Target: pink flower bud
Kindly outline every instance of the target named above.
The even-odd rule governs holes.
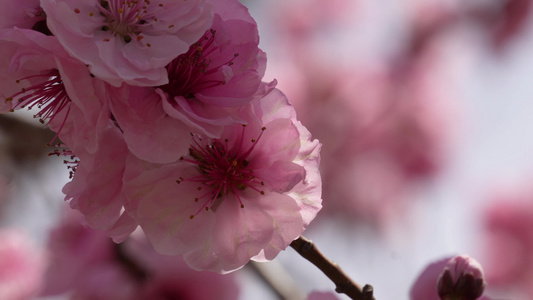
[[[462,256],[457,256],[448,261],[438,280],[437,285],[438,294],[442,300],[473,300],[478,299],[482,295],[486,284],[481,266],[476,260],[464,255]]]

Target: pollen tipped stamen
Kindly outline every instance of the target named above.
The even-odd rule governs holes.
[[[239,203],[241,208],[244,208],[244,205],[239,195],[239,194],[234,186],[232,185],[231,187]]]
[[[67,94],[60,75],[57,70],[53,70],[48,73],[29,76],[16,81],[18,84],[23,81],[32,79],[45,78],[43,82],[27,87],[21,88],[21,90],[6,99],[6,102],[11,102],[15,99],[17,99],[11,111],[21,108],[26,108],[29,110],[36,108],[40,110],[33,117],[38,119],[43,124],[52,122],[59,113],[66,109],[65,115],[54,137],[49,144],[52,144],[63,127],[69,114],[71,101]]]
[[[214,43],[216,31],[211,29],[207,31],[201,39],[190,47],[188,51],[174,59],[167,67],[167,71],[169,78],[169,83],[160,87],[172,98],[178,96],[183,96],[188,97],[197,91],[214,87],[226,84],[225,80],[213,79],[208,76],[218,72],[221,67],[234,65],[234,60],[239,56],[237,52],[228,60],[215,66],[212,65],[213,60],[208,57],[213,54],[215,55],[218,48]]]
[[[263,127],[261,130],[261,132],[257,138],[250,141],[252,141],[252,145],[243,155],[243,159],[246,159],[251,152],[255,149],[255,147],[261,138],[263,134],[266,129],[266,127]]]
[[[220,186],[219,189],[216,191],[212,191],[201,196],[197,198],[195,198],[195,202],[197,202],[200,200],[198,199],[203,199],[209,196],[210,196],[208,200],[204,202],[204,203],[200,209],[192,216],[196,216],[197,215],[204,210],[207,211],[212,207],[220,192]]]
[[[108,24],[102,27],[102,31],[109,31],[111,35],[117,35],[123,38],[124,43],[128,43],[132,41],[134,36],[136,41],[140,41],[143,37],[142,33],[145,28],[158,21],[156,16],[160,13],[160,9],[164,9],[162,4],[157,5],[151,4],[151,1],[113,0],[107,1],[100,1],[96,5],[99,14],[105,18],[104,23]]]
[[[220,202],[216,200],[229,194],[233,194],[241,207],[244,207],[242,192],[248,188],[262,195],[265,195],[264,187],[265,183],[261,179],[257,178],[247,158],[261,139],[263,133],[266,128],[263,127],[260,134],[256,138],[252,140],[253,145],[247,148],[245,152],[242,151],[244,142],[245,131],[246,125],[243,125],[241,134],[236,142],[230,151],[228,144],[228,139],[221,141],[217,139],[208,141],[211,142],[204,147],[202,138],[196,135],[192,136],[191,146],[189,150],[190,157],[181,157],[180,160],[198,166],[201,174],[200,175],[187,178],[179,177],[176,181],[179,185],[183,182],[200,183],[201,185],[197,187],[198,192],[206,188],[208,192],[203,192],[200,197],[195,198],[196,203],[200,200],[202,205],[195,214],[191,215],[192,218],[204,210],[213,210],[213,206]]]

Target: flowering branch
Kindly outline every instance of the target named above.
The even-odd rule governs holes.
[[[303,257],[315,265],[331,280],[337,285],[335,291],[338,293],[343,293],[355,300],[376,300],[373,296],[373,289],[371,285],[366,285],[362,288],[345,274],[338,265],[334,263],[323,255],[311,241],[301,236],[289,245],[298,252]]]

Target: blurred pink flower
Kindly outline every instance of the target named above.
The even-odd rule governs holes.
[[[146,281],[141,285],[138,297],[139,300],[146,299],[173,299],[196,300],[207,300],[211,299],[224,300],[233,300],[238,299],[239,290],[234,274],[229,274],[223,275],[205,271],[201,272],[190,269],[181,257],[163,255],[155,252],[150,244],[142,234],[136,234],[124,243],[123,247],[125,254],[133,260],[139,268],[143,269],[147,274]]]
[[[160,87],[157,91],[163,98],[163,107],[168,115],[181,120],[188,125],[211,136],[220,135],[220,127],[234,122],[235,115],[230,109],[244,106],[253,99],[262,97],[275,86],[275,82],[265,83],[261,82],[266,66],[266,54],[258,48],[259,38],[255,21],[245,18],[250,15],[244,6],[238,5],[231,16],[221,16],[218,12],[218,7],[215,7],[215,16],[212,27],[197,43],[193,44],[187,53],[181,55],[170,63],[167,67],[169,78],[169,83]]]
[[[318,0],[299,1],[282,0],[272,1],[270,5],[265,6],[267,17],[273,20],[271,22],[276,32],[286,36],[278,36],[279,42],[286,42],[290,44],[290,47],[298,47],[298,42],[304,40],[308,39],[310,35],[321,33],[326,28],[330,27],[334,24],[341,26],[346,26],[357,17],[360,3],[357,1],[334,0],[326,2]],[[284,6],[282,10],[278,9],[280,6]],[[284,37],[288,38],[283,41]]]
[[[81,223],[81,216],[73,211],[66,211],[63,219],[57,228],[52,231],[49,242],[49,250],[51,254],[51,262],[47,272],[45,288],[40,296],[68,295],[69,299],[94,299],[111,300],[122,299],[126,300],[167,299],[205,300],[209,299],[232,300],[237,299],[238,289],[234,276],[224,276],[210,272],[197,272],[187,267],[182,258],[161,255],[155,252],[141,233],[136,234],[120,245],[114,243],[100,231],[85,227]]]
[[[50,263],[47,270],[45,286],[40,296],[61,295],[67,293],[71,294],[70,299],[79,299],[128,300],[135,299],[136,294],[136,285],[132,274],[128,274],[128,269],[122,266],[116,255],[115,250],[116,245],[101,231],[82,226],[82,216],[71,210],[65,210],[60,224],[50,234],[48,245],[50,256]]]
[[[410,300],[449,300],[453,299],[464,300],[490,300],[486,296],[482,296],[485,286],[485,282],[483,273],[480,263],[465,255],[443,259],[431,264],[422,272],[413,285],[410,292]]]
[[[485,249],[485,260],[484,264],[487,276],[487,280],[491,287],[496,287],[516,289],[533,298],[533,230],[533,203],[531,200],[533,194],[529,191],[525,191],[520,194],[501,196],[487,210],[485,216],[485,226],[487,233],[487,237]]]
[[[151,88],[139,87],[128,87],[120,89],[110,89],[111,95],[110,105],[113,115],[116,120],[130,151],[136,156],[144,160],[157,163],[163,163],[176,161],[184,153],[186,153],[190,139],[190,135],[191,129],[179,120],[168,116],[163,109],[161,97]]]
[[[15,229],[4,228],[0,230],[0,299],[19,300],[32,299],[41,287],[43,279],[43,275],[46,264],[46,258],[44,252],[38,248],[27,234]]]
[[[123,82],[134,85],[160,85],[168,82],[165,65],[180,54],[185,53],[191,44],[198,40],[211,24],[213,18],[210,4],[203,0],[175,1],[166,0],[154,1],[132,1],[112,0],[108,1],[52,0],[42,0],[41,4],[47,16],[47,25],[69,53],[89,66],[91,73],[115,86],[120,86]]]
[[[448,261],[437,283],[437,288],[439,296],[443,299],[455,299],[474,300],[480,298],[484,291],[486,285],[481,265],[473,259],[464,255],[462,256],[457,256]]]
[[[450,146],[452,127],[448,125],[453,112],[439,87],[441,79],[436,55],[412,63],[409,69],[401,70],[390,69],[379,65],[360,68],[355,72],[351,70],[333,69],[308,61],[301,72],[293,75],[296,79],[288,78],[279,81],[281,86],[288,89],[300,119],[323,144],[321,168],[324,182],[324,198],[329,200],[324,208],[343,213],[355,214],[358,220],[372,223],[379,226],[391,220],[391,216],[398,216],[407,203],[403,200],[414,190],[418,181],[433,177],[441,170]]]
[[[183,254],[187,263],[194,269],[227,272],[240,268],[252,258],[259,260],[271,260],[293,240],[299,236],[320,209],[321,198],[320,179],[318,167],[320,145],[317,140],[312,141],[309,132],[294,120],[296,114],[280,91],[275,90],[262,99],[253,101],[251,106],[242,111],[242,117],[248,123],[225,126],[220,139],[212,139],[200,134],[194,134],[187,156],[174,163],[162,165],[149,164],[132,159],[128,161],[124,190],[130,202],[125,208],[137,220],[156,250],[161,253],[170,255]]]

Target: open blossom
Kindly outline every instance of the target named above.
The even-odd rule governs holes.
[[[220,138],[213,139],[200,134],[193,134],[188,154],[173,164],[157,165],[143,162],[130,156],[127,167],[124,191],[130,203],[125,208],[136,219],[157,251],[167,255],[183,254],[187,263],[194,269],[227,272],[240,268],[252,258],[258,260],[271,260],[293,240],[299,236],[321,207],[320,177],[318,171],[318,154],[320,146],[316,140],[312,141],[309,132],[294,119],[294,111],[282,94],[277,89],[264,98],[253,101],[251,106],[242,112],[242,117],[248,123],[226,126]]]
[[[188,52],[178,57],[168,65],[169,84],[160,87],[160,92],[165,99],[162,105],[168,114],[185,122],[211,135],[220,133],[219,127],[232,123],[231,111],[220,109],[240,107],[246,104],[254,98],[262,97],[274,87],[276,81],[264,84],[261,80],[264,74],[266,65],[266,54],[258,48],[259,38],[255,21],[247,18],[249,14],[244,6],[240,5],[234,8],[242,13],[228,16],[218,14],[219,7],[215,7],[215,16],[212,28],[196,43],[192,45]],[[220,1],[219,6],[235,1],[231,1]]]
[[[138,231],[122,244],[114,244],[103,232],[81,225],[81,215],[71,210],[65,210],[60,225],[53,229],[49,237],[48,246],[50,254],[50,263],[47,270],[44,287],[39,296],[51,296],[68,295],[68,299],[94,299],[113,300],[122,299],[127,300],[168,299],[203,300],[209,299],[226,300],[238,299],[238,289],[234,276],[224,276],[210,272],[197,272],[188,268],[180,257],[162,255],[155,252],[142,233]]]
[[[66,53],[56,39],[33,30],[15,29],[0,29],[1,56],[7,58],[0,63],[0,112],[6,112],[21,109],[33,110],[35,118],[58,133],[62,141],[68,143],[72,150],[80,148],[93,153],[98,146],[98,136],[106,127],[111,126],[108,116],[110,112],[104,107],[105,86],[104,82],[91,76],[86,66]]]
[[[327,210],[356,216],[355,220],[379,226],[388,223],[391,219],[403,215],[401,211],[407,207],[408,196],[419,179],[433,176],[441,169],[448,149],[451,126],[444,126],[452,112],[435,86],[439,72],[431,65],[438,60],[413,64],[409,72],[402,73],[403,77],[395,76],[396,70],[373,65],[359,71],[332,69],[309,60],[303,71],[293,77],[307,79],[308,83],[289,82],[287,89],[292,92],[294,103],[300,119],[323,144],[321,168],[324,182],[324,194],[329,201],[325,207]],[[330,114],[333,118],[323,118]],[[283,85],[288,81],[279,81]]]
[[[47,269],[43,288],[39,296],[50,296],[70,293],[70,299],[121,299],[125,300],[134,299],[136,284],[127,268],[123,267],[116,254],[115,249],[116,245],[102,232],[82,225],[82,216],[71,210],[65,210],[60,224],[51,231],[48,242],[48,249],[50,253],[50,262]]]
[[[203,272],[192,270],[188,267],[181,257],[163,255],[156,252],[145,237],[140,231],[136,231],[124,244],[120,246],[125,256],[129,257],[135,264],[137,268],[147,275],[143,282],[140,286],[137,299],[169,299],[202,300],[212,299],[223,300],[233,300],[238,299],[239,290],[237,285],[236,278],[233,274],[229,274],[223,275],[205,271]]]
[[[168,82],[165,66],[173,59],[187,50],[211,25],[212,19],[211,5],[203,0],[175,1],[168,0],[142,1],[132,1],[112,0],[108,1],[52,0],[42,0],[41,4],[47,16],[47,26],[69,53],[89,66],[92,74],[116,86],[120,86],[122,82],[135,85],[160,85]]]
[[[15,229],[2,229],[0,232],[0,299],[22,300],[27,299],[33,299],[41,285],[43,280],[43,274],[45,266],[45,257],[43,252],[36,247],[31,239],[27,234]]]
[[[410,292],[410,300],[416,300],[490,300],[482,295],[486,284],[481,266],[477,261],[465,255],[458,256],[443,259],[431,264],[422,272],[413,285]]]
[[[214,3],[214,20],[210,29],[190,47],[186,53],[180,55],[167,66],[169,84],[153,87],[135,87],[125,86],[115,91],[110,102],[113,114],[124,133],[125,139],[131,151],[140,158],[152,162],[163,163],[175,161],[187,151],[190,140],[189,131],[199,132],[210,137],[219,137],[223,127],[238,122],[242,123],[237,114],[240,109],[253,99],[262,97],[274,88],[275,82],[265,83],[261,81],[265,70],[266,62],[265,54],[258,48],[259,38],[256,24],[245,7],[236,0],[225,0]]]
[[[41,34],[32,30],[12,29],[0,29],[1,56],[5,58],[0,62],[0,105],[1,113],[26,107],[31,108],[34,104],[46,108],[34,116],[45,122],[53,119],[55,114],[69,104],[64,87],[58,77],[56,57],[62,54],[66,54],[56,39]]]

